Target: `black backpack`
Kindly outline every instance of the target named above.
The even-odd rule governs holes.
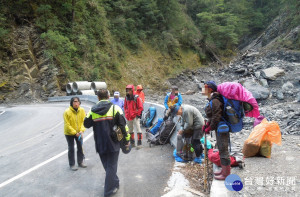
[[[161,126],[159,129],[158,133],[160,134],[159,137],[159,143],[163,145],[164,144],[168,143],[170,139],[170,137],[175,129],[176,124],[171,120],[166,120]]]

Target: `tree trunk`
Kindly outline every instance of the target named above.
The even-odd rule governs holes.
[[[74,22],[75,18],[75,8],[76,0],[72,0],[72,22]]]

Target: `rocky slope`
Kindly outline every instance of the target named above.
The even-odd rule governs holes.
[[[198,86],[202,81],[210,80],[214,80],[218,83],[229,81],[241,82],[253,95],[257,100],[259,104],[261,114],[271,119],[279,122],[283,133],[291,133],[300,134],[299,128],[300,126],[300,74],[300,52],[276,51],[278,52],[269,52],[265,53],[261,52],[254,52],[246,54],[230,64],[227,68],[212,69],[206,68],[193,71],[188,71],[179,75],[175,78],[169,79],[170,85],[177,85],[180,91],[185,94],[183,97],[184,103],[188,103],[197,106],[201,111],[206,102],[205,98],[200,93]],[[163,102],[163,96],[160,96],[154,100]]]
[[[62,69],[56,67],[48,61],[44,53],[45,45],[40,38],[38,33],[35,31],[34,27],[26,26],[15,28],[12,34],[12,39],[13,41],[8,51],[12,52],[11,59],[4,60],[1,65],[0,70],[0,75],[1,79],[0,90],[1,91],[0,102],[25,102],[23,101],[32,102],[41,101],[52,95],[56,94],[59,95],[59,91],[64,88],[64,84],[66,80],[66,76]]]

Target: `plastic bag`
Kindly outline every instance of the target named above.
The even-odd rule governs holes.
[[[259,152],[260,155],[265,157],[270,158],[271,156],[272,142],[268,141],[270,140],[264,139],[261,144]]]
[[[207,147],[206,145],[207,149],[212,149],[212,145],[210,141],[207,139],[206,138],[207,143]],[[204,146],[205,141],[205,137],[203,136],[200,140],[200,141],[203,145]]]
[[[278,145],[281,145],[281,134],[279,126],[277,122],[275,121],[267,121],[265,118],[260,124],[255,127],[248,138],[245,142],[244,144],[243,151],[244,157],[251,157],[256,155],[260,152],[262,144],[262,142],[264,142],[262,151],[263,151],[264,156],[270,157],[271,152],[270,150],[272,146],[272,142]]]

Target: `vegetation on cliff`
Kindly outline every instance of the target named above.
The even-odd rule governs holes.
[[[7,1],[1,0],[0,15],[0,63],[1,67],[0,72],[5,72],[4,66],[11,60],[14,52],[12,48],[12,34],[16,28],[23,26],[31,26],[35,28],[46,46],[43,55],[53,67],[59,67],[66,73],[69,80],[104,80],[114,87],[120,87],[129,82],[157,85],[161,79],[165,78],[184,69],[197,67],[212,60],[215,54],[222,57],[234,55],[236,47],[247,38],[258,34],[281,12],[288,12],[290,28],[299,25],[299,1],[295,0],[179,0],[69,0],[62,1],[56,0],[29,0]],[[298,42],[292,44],[294,49],[299,49],[299,37]]]

